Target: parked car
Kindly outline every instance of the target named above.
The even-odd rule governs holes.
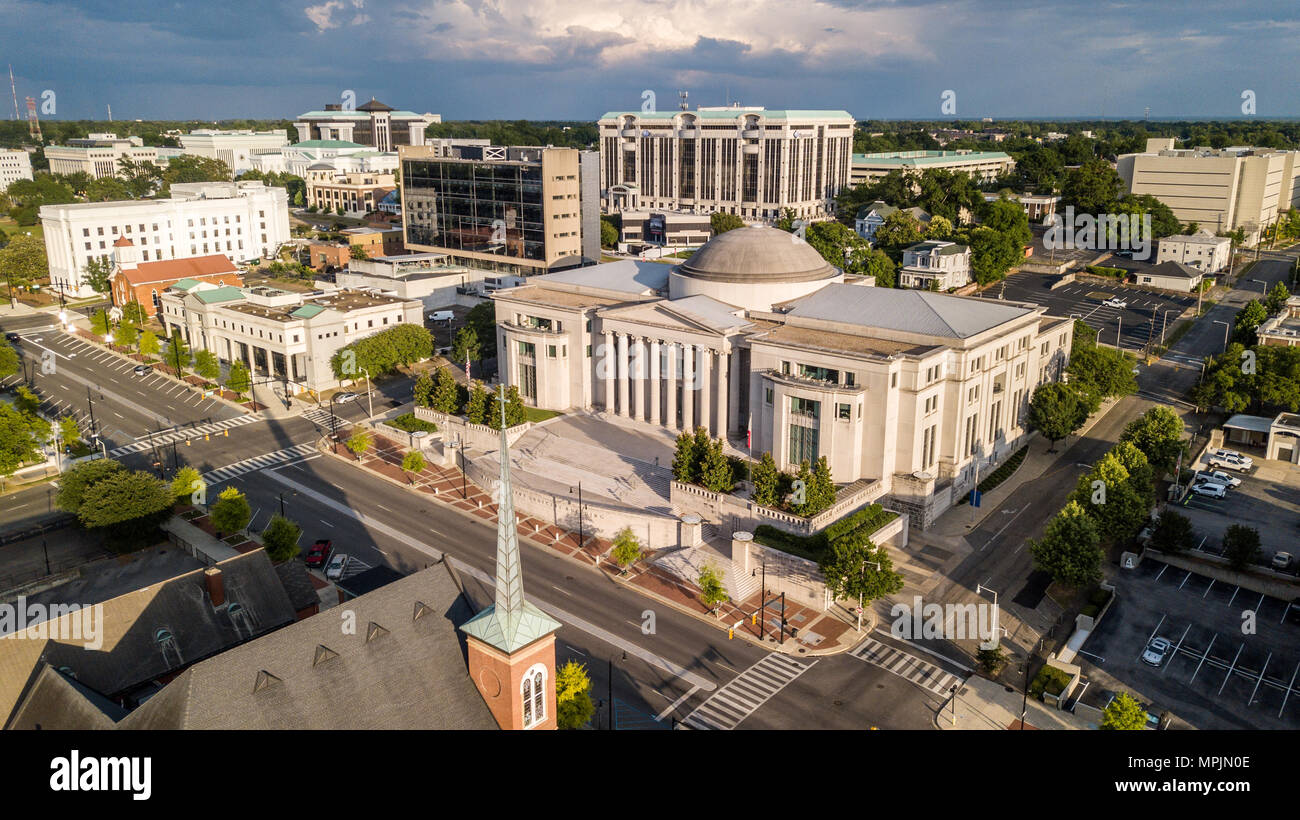
[[[5,339],[10,342],[18,342],[20,339],[19,334],[15,332],[5,332]]]
[[[309,567],[320,567],[326,565],[330,558],[333,552],[331,540],[322,539],[316,541],[308,550],[305,559],[305,564]]]
[[[1194,479],[1194,483],[1215,483],[1222,484],[1231,489],[1234,489],[1240,486],[1242,482],[1240,478],[1232,476],[1223,471],[1202,472],[1198,472]]]
[[[1166,655],[1171,647],[1171,642],[1163,637],[1154,637],[1148,644],[1146,650],[1143,652],[1141,660],[1149,665],[1157,667],[1161,665]]]
[[[1227,491],[1226,485],[1210,482],[1203,483],[1195,484],[1190,488],[1190,492],[1203,496],[1214,498],[1225,498]]]
[[[340,579],[350,560],[348,554],[336,554],[330,559],[325,572],[327,579],[334,580]]]
[[[1117,297],[1113,297],[1102,303],[1106,306],[1114,308],[1123,309],[1127,309],[1127,302],[1124,300]]]
[[[354,392],[342,392],[344,393],[336,394],[333,400],[339,403],[349,402],[358,398],[358,394]]]
[[[149,366],[141,364],[134,367],[133,372],[134,376],[144,376],[151,372],[151,368]]]
[[[1292,561],[1292,557],[1291,553],[1282,551],[1277,551],[1273,557],[1271,564],[1273,568],[1283,570],[1287,569]]]
[[[1235,451],[1223,450],[1212,451],[1207,460],[1211,466],[1223,467],[1236,470],[1240,472],[1246,472],[1253,468],[1253,459]]]

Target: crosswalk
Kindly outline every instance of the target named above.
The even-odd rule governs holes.
[[[150,436],[146,436],[110,451],[108,456],[115,457],[144,451],[154,447],[219,433],[226,430],[263,420],[261,412],[197,426],[184,428]]]
[[[315,443],[304,443],[240,461],[205,473],[202,477],[204,482],[209,485],[224,481],[246,473],[301,459],[317,451]]]
[[[331,429],[336,426],[343,426],[345,422],[327,410],[318,408],[314,408],[301,413],[301,417],[324,429]]]
[[[774,653],[768,655],[717,691],[689,715],[682,723],[694,729],[707,730],[732,730],[761,706],[817,662],[806,662],[781,654]]]
[[[932,663],[920,659],[908,653],[868,637],[850,652],[852,656],[899,676],[938,695],[946,697],[953,686],[961,684],[962,678],[952,674]]]

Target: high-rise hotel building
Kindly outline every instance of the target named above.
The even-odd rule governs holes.
[[[631,210],[666,210],[708,214],[727,211],[749,221],[775,221],[788,207],[800,218],[815,219],[834,215],[834,196],[850,182],[854,118],[844,110],[767,110],[761,107],[731,106],[655,112],[608,112],[599,119],[602,206],[609,213]]]

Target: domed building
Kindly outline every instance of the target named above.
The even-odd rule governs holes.
[[[912,522],[924,527],[970,488],[977,469],[984,473],[1024,443],[1029,396],[1040,383],[1060,378],[1069,356],[1073,328],[1068,317],[1050,317],[1037,305],[873,286],[871,277],[847,276],[797,236],[768,226],[723,232],[679,265],[625,260],[532,277],[523,286],[495,292],[499,379],[518,388],[526,403],[547,409],[598,411],[677,431],[702,427],[757,457],[767,451],[784,471],[826,455],[835,482],[877,481],[878,494],[913,512]]]

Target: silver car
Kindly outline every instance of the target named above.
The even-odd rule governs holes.
[[[327,566],[325,574],[327,579],[332,580],[336,580],[340,579],[350,561],[350,557],[346,554],[336,553],[331,558]]]
[[[1154,667],[1159,667],[1162,663],[1171,647],[1171,642],[1163,637],[1156,637],[1151,640],[1143,653],[1141,658],[1143,662]]]

